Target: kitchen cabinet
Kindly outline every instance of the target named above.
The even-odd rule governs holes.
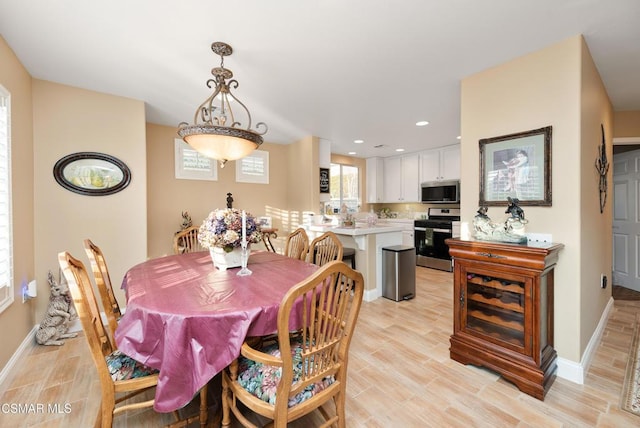
[[[420,182],[460,179],[460,144],[448,146],[437,149],[425,151],[420,153]]]
[[[414,219],[386,219],[380,224],[402,227],[402,245],[414,247],[415,246],[414,233]]]
[[[454,330],[450,340],[450,357],[461,363],[482,366],[497,372],[517,386],[520,390],[542,401],[555,376],[557,354],[554,348],[554,269],[562,244],[521,245],[454,239],[446,239],[450,253],[454,261]]]
[[[383,195],[384,188],[383,187],[384,179],[383,181],[384,164],[382,158],[376,157],[366,159],[366,199],[368,203],[379,203],[384,202]]]
[[[384,158],[384,202],[393,203],[401,202],[406,203],[415,203],[420,201],[419,156],[416,154],[397,157]]]

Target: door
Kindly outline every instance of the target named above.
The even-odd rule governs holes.
[[[420,167],[421,173],[420,182],[427,182],[440,180],[442,178],[440,175],[440,150],[432,150],[420,154]]]
[[[460,144],[455,146],[442,149],[441,175],[444,180],[454,180],[452,179],[460,180],[460,160],[461,162]]]
[[[401,158],[402,191],[402,202],[420,202],[420,190],[419,167],[419,155],[409,155]]]
[[[532,292],[533,282],[532,278],[521,274],[514,269],[509,272],[495,271],[488,265],[456,261],[456,269],[460,269],[460,289],[456,298],[460,303],[460,331],[523,354],[532,356],[532,334],[530,330],[532,323]]]
[[[439,259],[450,260],[448,245],[444,241],[452,237],[451,230],[443,228],[426,226],[427,227],[416,226],[414,229],[414,241],[417,255],[420,256],[435,258]]]
[[[401,158],[397,157],[392,157],[390,158],[384,158],[383,164],[384,166],[384,172],[383,197],[385,202],[402,202],[402,193]]]
[[[640,243],[640,213],[637,208],[638,196],[640,189],[640,170],[635,166],[640,164],[640,149],[614,155],[613,166],[613,283],[640,292],[640,266],[638,262]]]

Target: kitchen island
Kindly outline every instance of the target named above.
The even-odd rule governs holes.
[[[372,226],[356,224],[356,227],[340,227],[332,225],[303,225],[309,236],[310,240],[328,231],[335,233],[345,247],[355,248],[356,269],[361,272],[364,278],[365,286],[364,301],[373,301],[382,295],[382,247],[402,245],[402,235],[403,227],[394,225],[376,225]]]

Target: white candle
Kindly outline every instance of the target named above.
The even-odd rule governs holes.
[[[246,239],[246,213],[243,209],[242,214],[242,246],[245,247],[246,247],[247,242]]]

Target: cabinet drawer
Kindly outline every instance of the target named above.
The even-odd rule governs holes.
[[[550,244],[538,247],[529,245],[508,244],[500,243],[491,243],[479,241],[467,241],[455,239],[455,246],[449,245],[450,251],[450,255],[455,259],[463,259],[481,262],[493,262],[501,265],[512,266],[541,270],[557,261],[557,254],[556,247],[561,248],[562,244]]]

